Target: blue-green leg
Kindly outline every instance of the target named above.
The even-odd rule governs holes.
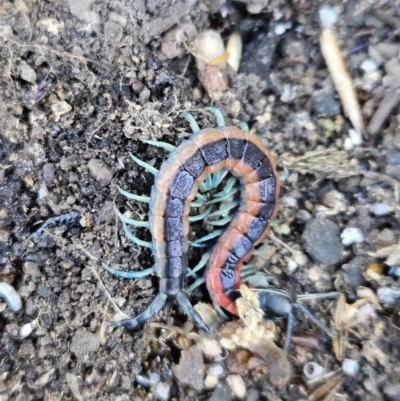
[[[137,163],[138,165],[142,167],[147,171],[154,175],[157,175],[159,171],[159,170],[148,164],[144,162],[135,156],[131,153],[129,153],[129,154],[133,161]]]
[[[129,229],[127,225],[123,222],[123,228],[125,233],[128,238],[129,239],[137,245],[140,246],[148,248],[152,248],[152,246],[151,242],[145,241],[142,240],[135,236]]]
[[[171,153],[173,151],[177,148],[173,145],[165,142],[157,141],[147,140],[143,140],[141,141],[150,145],[164,149]]]
[[[132,225],[138,227],[150,228],[149,227],[149,222],[147,221],[141,221],[135,220],[128,218],[122,214],[116,206],[113,206],[114,210],[117,215],[122,222],[128,225]]]
[[[150,197],[136,195],[131,193],[124,190],[118,186],[117,185],[117,189],[120,193],[121,194],[127,198],[133,200],[146,203],[150,203]]]
[[[155,272],[155,268],[153,267],[140,271],[133,271],[127,272],[116,269],[113,268],[103,263],[102,265],[104,269],[105,269],[110,273],[118,277],[128,279],[138,279],[146,277]]]
[[[197,123],[194,118],[191,114],[187,112],[184,112],[180,114],[180,117],[182,117],[186,119],[189,123],[193,133],[196,133],[200,131],[200,129]]]
[[[205,109],[213,113],[216,118],[218,127],[224,127],[225,125],[224,117],[223,117],[222,113],[219,108],[213,107],[206,107]]]

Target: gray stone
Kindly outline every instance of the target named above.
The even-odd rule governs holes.
[[[109,185],[112,179],[112,172],[109,166],[103,161],[99,159],[91,159],[88,164],[88,167],[93,177],[103,186]]]
[[[308,252],[315,262],[327,265],[338,263],[342,259],[343,246],[340,240],[340,236],[339,227],[333,222],[325,218],[317,218],[310,221],[307,225],[302,237],[304,242],[305,250]]]
[[[366,261],[366,256],[358,256],[353,259],[348,263],[343,265],[342,269],[344,273],[343,275],[346,285],[348,289],[354,289],[359,286],[364,284],[365,280],[363,276],[363,269],[365,265]]]
[[[34,70],[31,66],[24,61],[20,61],[19,64],[19,72],[20,78],[32,84],[36,82],[37,78],[36,72]]]
[[[334,93],[327,93],[323,92],[312,97],[312,103],[313,109],[319,117],[330,118],[339,115],[341,111],[339,102],[335,100]]]
[[[79,328],[76,332],[72,340],[70,350],[80,359],[84,359],[89,352],[93,352],[97,351],[100,346],[100,340],[99,335],[90,332],[83,328]]]

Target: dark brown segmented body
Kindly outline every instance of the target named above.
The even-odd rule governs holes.
[[[256,135],[242,131],[235,127],[220,127],[213,129],[205,129],[198,132],[182,143],[163,164],[152,191],[150,213],[150,227],[153,237],[153,248],[155,255],[157,272],[160,277],[160,291],[169,296],[174,296],[182,290],[184,277],[187,267],[187,258],[190,202],[195,198],[199,185],[209,173],[214,173],[222,169],[226,169],[239,178],[241,186],[241,199],[239,209],[235,217],[214,247],[208,263],[206,278],[208,289],[213,300],[231,312],[237,314],[236,305],[229,296],[230,291],[240,286],[240,276],[239,271],[244,261],[248,260],[257,244],[266,236],[271,220],[276,214],[279,191],[279,178],[276,171],[274,158]]]

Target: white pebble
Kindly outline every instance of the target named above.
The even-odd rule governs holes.
[[[289,29],[292,27],[292,23],[290,22],[282,22],[284,23],[280,23],[275,26],[274,33],[278,36],[282,35],[283,34]]]
[[[373,206],[373,213],[377,216],[384,216],[390,214],[390,210],[388,205],[385,203],[378,203]]]
[[[3,282],[1,283],[0,284],[0,297],[4,299],[7,303],[9,308],[14,311],[19,311],[22,307],[22,301],[20,296],[16,290],[10,284]]]
[[[357,373],[359,369],[359,365],[357,361],[349,359],[344,359],[342,364],[342,368],[344,373],[349,376],[355,376]]]
[[[32,333],[33,329],[32,324],[30,323],[28,323],[24,325],[20,328],[19,334],[21,338],[25,338],[27,337]]]
[[[150,373],[149,376],[151,386],[153,386],[157,384],[158,382],[159,384],[160,379],[160,375],[156,373]]]
[[[170,387],[165,383],[159,382],[161,383],[158,383],[155,390],[156,390],[157,399],[161,401],[166,401],[169,399],[170,391]]]
[[[222,366],[218,364],[214,364],[210,367],[209,372],[219,378],[223,376],[224,374],[224,370]]]
[[[307,380],[311,380],[323,376],[326,372],[325,368],[317,363],[315,362],[309,362],[304,365],[303,372]]]
[[[352,142],[355,146],[359,145],[363,143],[363,141],[362,137],[360,133],[354,129],[349,129],[349,136]]]
[[[341,238],[342,242],[343,245],[348,246],[356,243],[360,243],[364,242],[364,236],[362,232],[359,228],[353,227],[347,227],[349,228],[345,228],[341,234]]]
[[[346,151],[349,151],[354,149],[354,145],[350,137],[346,137],[344,141],[344,142],[343,146]]]
[[[367,59],[363,61],[360,67],[363,71],[367,73],[372,72],[377,70],[378,66],[378,65],[375,60],[374,60],[371,58],[367,58]]]
[[[298,203],[296,198],[289,196],[288,196],[284,198],[285,204],[290,207],[297,207]]]
[[[388,306],[392,305],[397,302],[397,301],[400,297],[400,291],[396,291],[389,288],[379,288],[377,292],[380,303],[384,304],[384,305]]]
[[[287,268],[288,266],[288,270],[291,274],[292,273],[298,268],[298,264],[293,260],[290,260],[288,263]]]
[[[319,12],[319,16],[322,24],[325,28],[329,28],[333,26],[337,21],[338,20],[338,16],[336,12],[333,7],[329,6],[324,6],[320,8]]]
[[[227,376],[227,381],[231,389],[234,396],[240,399],[244,398],[246,394],[246,387],[244,382],[241,376],[237,374],[234,374]]]

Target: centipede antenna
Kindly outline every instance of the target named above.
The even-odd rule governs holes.
[[[201,317],[199,313],[194,309],[186,295],[183,291],[180,291],[175,297],[176,300],[184,313],[188,315],[197,326],[204,331],[208,333],[211,331],[208,327],[204,322]]]
[[[127,272],[116,269],[113,268],[103,263],[102,265],[104,269],[108,271],[110,273],[118,277],[128,279],[138,279],[146,277],[155,272],[155,270],[154,266],[150,268],[140,271],[133,271]]]
[[[179,116],[186,119],[189,123],[193,133],[196,133],[200,131],[200,128],[194,118],[191,114],[187,112],[184,112],[179,115]]]
[[[122,214],[116,206],[113,206],[114,210],[117,215],[122,222],[128,225],[132,225],[138,227],[150,228],[149,227],[150,225],[148,221],[143,221],[135,220],[128,218]]]
[[[207,235],[195,241],[189,243],[189,245],[193,246],[194,247],[203,247],[204,245],[203,243],[211,240],[219,236],[223,233],[224,230],[215,230]]]
[[[208,220],[210,217],[221,216],[239,205],[239,201],[232,201],[227,203],[226,203],[217,210],[214,212],[209,214],[206,220]]]
[[[177,148],[171,144],[165,142],[148,140],[143,140],[141,141],[150,145],[165,149],[166,150],[169,152],[171,152],[175,150]]]
[[[232,221],[234,217],[233,215],[230,215],[220,220],[206,220],[207,222],[207,224],[209,224],[213,226],[223,226],[227,224],[231,221]]]
[[[163,306],[167,298],[167,295],[161,292],[160,292],[145,311],[140,314],[134,318],[127,319],[119,321],[111,321],[107,322],[108,326],[118,327],[122,326],[129,330],[135,330],[139,325],[143,324],[148,320],[159,312]]]
[[[288,350],[290,345],[293,327],[294,320],[292,312],[290,312],[287,316],[287,323],[286,338],[284,348],[283,350],[285,355],[287,354]]]
[[[142,167],[147,171],[156,176],[158,174],[159,170],[148,164],[144,162],[135,156],[131,153],[129,153],[129,154],[133,161],[137,163],[138,165]]]
[[[135,236],[129,229],[127,225],[123,222],[123,228],[126,235],[129,239],[137,245],[140,246],[148,248],[152,248],[152,243],[147,241],[142,240]]]
[[[189,222],[194,222],[202,220],[207,216],[209,215],[212,209],[212,207],[209,207],[206,211],[200,214],[193,216],[189,216]]]
[[[203,277],[201,277],[199,278],[193,282],[190,286],[185,289],[185,293],[190,294],[192,292],[201,285],[205,283],[205,278]]]
[[[224,117],[223,117],[222,113],[219,108],[213,107],[206,107],[205,109],[213,113],[216,118],[218,127],[224,127],[225,125]]]
[[[249,132],[249,127],[247,123],[242,121],[235,121],[234,123],[238,128],[239,126],[240,130],[244,131],[245,132]]]
[[[302,304],[298,303],[294,303],[292,304],[293,308],[297,309],[301,311],[314,323],[320,328],[324,331],[329,335],[332,335],[331,329],[330,331],[329,328],[319,320],[305,307]]]
[[[185,275],[188,277],[196,277],[195,273],[197,272],[204,267],[207,263],[211,254],[210,252],[206,252],[202,257],[198,263],[193,269],[189,269],[189,272]]]
[[[150,197],[136,195],[126,191],[121,188],[122,187],[117,186],[117,190],[123,195],[127,198],[133,200],[146,203],[150,203]]]

